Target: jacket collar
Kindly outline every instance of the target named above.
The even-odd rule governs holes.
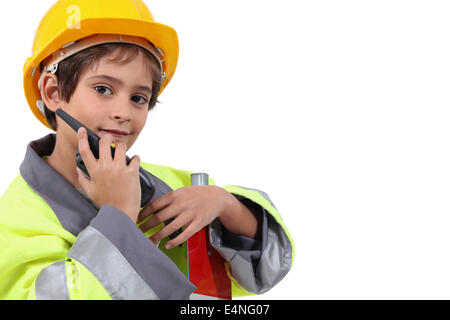
[[[55,146],[56,138],[56,134],[49,134],[43,138],[30,142],[26,151],[25,157],[20,167],[20,172],[25,181],[50,205],[63,227],[74,235],[78,235],[82,230],[88,226],[90,222],[97,214],[97,210],[60,174],[46,163],[42,158],[51,154]]]

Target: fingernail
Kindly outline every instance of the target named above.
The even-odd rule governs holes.
[[[171,244],[167,243],[165,246],[166,249],[171,249],[173,246]]]

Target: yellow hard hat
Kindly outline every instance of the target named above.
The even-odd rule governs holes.
[[[54,73],[59,62],[80,51],[94,45],[116,42],[121,43],[132,43],[146,49],[158,59],[162,68],[162,83],[159,95],[171,80],[177,65],[179,49],[178,39],[176,31],[171,27],[155,22],[153,16],[142,0],[59,0],[50,8],[41,21],[35,34],[31,56],[26,61],[24,67],[23,82],[26,99],[34,115],[47,127],[51,128],[43,114],[41,97],[39,87],[41,75],[40,65],[44,60],[45,68],[42,73],[49,71]]]

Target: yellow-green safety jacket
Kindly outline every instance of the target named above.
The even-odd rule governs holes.
[[[76,189],[42,159],[51,154],[56,143],[56,134],[50,134],[29,144],[19,174],[7,189],[0,200],[0,299],[186,299],[196,288],[188,279],[187,244],[167,250],[164,246],[168,239],[162,240],[158,247],[121,211],[109,204],[98,208],[81,191]],[[211,244],[229,264],[233,297],[266,292],[281,280],[291,268],[294,256],[294,245],[291,237],[274,205],[263,191],[235,186],[223,187],[262,219],[262,239],[258,240],[231,233],[223,227],[218,218],[209,225],[208,232]],[[152,200],[181,187],[190,185],[190,172],[163,166],[140,163],[155,183],[155,193]]]

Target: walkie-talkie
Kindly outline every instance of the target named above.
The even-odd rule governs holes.
[[[56,110],[56,114],[63,120],[73,129],[78,132],[79,128],[83,127],[87,130],[87,135],[90,148],[95,158],[99,160],[99,145],[100,137],[99,137],[85,126],[76,120],[60,108]],[[139,174],[141,190],[141,207],[144,207],[151,199],[155,191],[150,175],[146,173],[144,169],[140,167],[139,170]],[[77,166],[89,177],[88,171],[83,161],[78,149],[76,151],[76,158]],[[115,151],[115,147],[111,146],[112,157],[114,158]],[[126,158],[126,164],[128,165],[131,160],[127,155]]]

